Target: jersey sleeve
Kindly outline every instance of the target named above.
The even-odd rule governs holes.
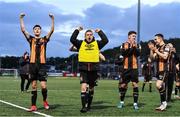
[[[35,38],[31,35],[28,37],[30,38],[26,38],[29,43],[31,43],[33,38]]]
[[[47,44],[49,42],[50,38],[47,38],[47,36],[44,36],[43,38]]]

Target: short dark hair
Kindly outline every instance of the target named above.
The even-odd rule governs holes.
[[[155,45],[155,42],[151,40],[147,42],[149,43],[147,44],[151,44]]]
[[[128,36],[132,34],[137,34],[136,31],[129,31],[128,34]]]
[[[164,38],[163,34],[159,33],[155,34],[155,36],[161,37],[163,40]]]
[[[93,34],[93,31],[89,29],[87,30],[86,30],[85,34],[88,32],[92,32]]]
[[[37,24],[33,27],[33,29],[34,31],[34,28],[39,27],[41,30],[41,26]]]

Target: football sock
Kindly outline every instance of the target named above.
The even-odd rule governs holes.
[[[87,98],[86,93],[87,92],[81,92],[81,99],[82,107],[85,107],[87,100],[86,96]]]
[[[91,90],[89,91],[88,100],[88,106],[89,108],[91,104],[93,99],[94,91],[95,90]]]
[[[123,87],[119,88],[120,96],[120,100],[123,101],[124,101],[125,96],[127,89],[125,88],[121,88]]]
[[[166,100],[166,95],[165,88],[162,86],[159,90],[161,102],[167,101]]]
[[[45,88],[43,88],[41,92],[42,92],[43,97],[43,101],[46,101],[47,97],[47,89]]]
[[[36,105],[37,95],[37,91],[33,91],[31,92],[32,96],[31,99],[32,105]]]
[[[134,87],[136,88],[133,88],[133,91],[134,103],[137,103],[138,101],[138,94],[139,96],[138,91],[138,87]]]

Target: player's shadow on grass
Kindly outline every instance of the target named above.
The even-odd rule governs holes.
[[[132,98],[134,96],[130,95],[126,95],[125,98]]]
[[[140,108],[145,106],[147,104],[143,103],[138,103],[138,107]],[[129,106],[133,106],[133,102],[131,103],[126,104],[128,105],[124,105],[128,107]]]
[[[57,108],[64,107],[66,105],[55,104],[53,105],[49,105],[49,109],[52,110]],[[40,108],[37,109],[39,110],[44,110],[44,107],[40,107]]]
[[[106,105],[110,103],[109,102],[99,101],[95,101],[94,103],[93,101],[91,108],[94,109],[100,109],[111,108],[115,106],[110,105]]]
[[[91,103],[93,103],[93,105],[99,105],[105,103],[104,101],[96,101]]]

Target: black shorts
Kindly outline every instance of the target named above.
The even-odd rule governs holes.
[[[165,71],[160,71],[162,72],[158,72],[157,75],[157,80],[161,80],[165,82],[167,79],[167,75]]]
[[[90,84],[88,85],[93,87],[95,84],[96,79],[97,81],[98,76],[97,71],[80,71],[80,83],[83,84],[81,83],[85,83]]]
[[[29,74],[20,74],[21,79],[25,79],[29,80]]]
[[[135,82],[138,83],[139,82],[138,77],[138,70],[136,69],[125,69],[122,74],[122,78],[120,79],[120,83],[123,83],[128,84],[131,80],[131,82]]]
[[[43,81],[47,81],[47,77],[46,68],[45,64],[30,64],[29,69],[30,67],[29,71],[30,69],[30,77],[31,81],[36,80]]]
[[[152,76],[150,75],[146,75],[148,76],[144,76],[144,82],[148,82],[152,80]]]

